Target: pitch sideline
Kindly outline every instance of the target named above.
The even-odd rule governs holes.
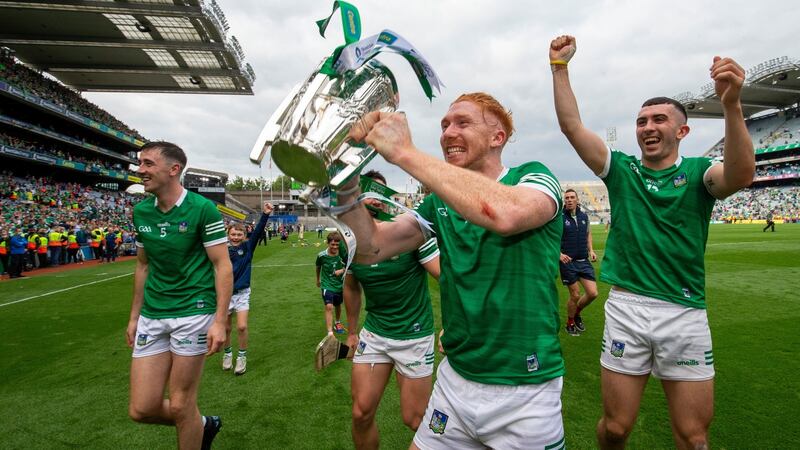
[[[91,285],[108,281],[127,276],[133,275],[134,272],[129,272],[131,273],[124,274],[109,278],[86,283],[46,293],[17,300],[11,302],[5,303],[0,304],[0,307],[2,307],[38,298],[79,288]]]

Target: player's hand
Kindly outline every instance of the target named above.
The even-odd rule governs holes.
[[[594,251],[590,251],[590,259],[592,262],[596,262],[597,260],[597,256],[595,252]]]
[[[549,51],[549,57],[550,61],[562,60],[568,63],[576,51],[576,41],[574,37],[569,35],[563,35],[557,37],[551,41]]]
[[[214,322],[208,330],[207,335],[207,339],[208,351],[206,356],[210,356],[219,351],[224,344],[226,333],[226,325],[223,323],[216,320]]]
[[[740,101],[740,94],[745,77],[745,72],[743,68],[731,58],[722,58],[715,55],[710,71],[710,75],[714,82],[715,91],[720,100],[723,105],[731,105]]]
[[[407,120],[404,113],[400,112],[389,113],[377,111],[373,111],[354,124],[350,131],[349,138],[357,142],[364,142],[371,146],[389,162],[395,164],[405,155],[415,150]]]
[[[130,319],[126,331],[126,342],[128,347],[133,348],[138,323],[138,319]]]
[[[572,260],[572,258],[567,255],[563,253],[560,254],[560,259],[561,263],[566,264],[570,263]]]
[[[274,210],[274,208],[272,204],[268,202],[264,202],[263,207],[263,213],[267,215],[271,214]]]
[[[359,337],[357,333],[355,334],[351,333],[347,335],[346,344],[349,347],[350,351],[348,355],[348,359],[352,359],[352,354],[354,354],[355,350],[357,347],[359,343]]]
[[[438,350],[441,354],[446,355],[446,353],[443,347],[442,340],[441,340],[444,333],[444,329],[442,329],[439,334],[438,337]]]
[[[344,269],[339,269],[334,271],[334,276],[335,276],[339,277],[343,275],[344,271]]]

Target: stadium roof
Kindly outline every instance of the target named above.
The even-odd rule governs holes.
[[[47,72],[72,88],[82,91],[105,91],[240,94],[251,95],[255,75],[250,65],[245,62],[242,49],[235,37],[226,35],[228,28],[223,12],[214,1],[192,0],[100,0],[0,1],[0,46],[11,48],[17,58],[34,68]]]
[[[784,56],[766,61],[746,71],[746,77],[741,96],[744,116],[747,118],[765,111],[787,108],[800,102],[800,60],[793,60]],[[701,87],[699,95],[687,91],[673,97],[686,107],[689,117],[702,118],[723,118],[721,103],[714,91],[714,86],[713,82]]]

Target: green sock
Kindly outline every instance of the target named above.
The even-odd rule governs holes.
[[[224,353],[228,354],[232,353],[232,348],[230,345],[229,347],[225,347],[224,349]]]

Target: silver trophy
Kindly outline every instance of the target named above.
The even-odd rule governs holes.
[[[399,99],[395,80],[390,69],[373,59],[360,67],[334,78],[320,72],[321,64],[304,83],[295,87],[282,102],[263,128],[250,154],[250,160],[258,165],[271,147],[273,161],[283,173],[309,186],[300,199],[308,202],[308,195],[313,191],[329,186],[334,190],[342,186],[361,171],[364,166],[375,156],[375,151],[367,144],[350,142],[347,138],[350,128],[366,114],[373,111],[394,112],[397,108]]]

